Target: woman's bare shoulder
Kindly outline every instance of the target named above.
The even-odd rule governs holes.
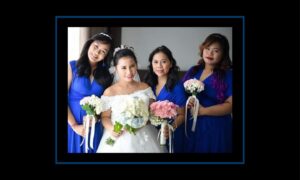
[[[103,94],[105,96],[112,96],[116,95],[116,94],[118,90],[118,86],[115,84],[111,86],[106,89]]]
[[[141,82],[139,84],[139,89],[141,89],[141,90],[149,88],[149,85],[147,83]]]

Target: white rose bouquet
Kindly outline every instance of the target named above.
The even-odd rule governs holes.
[[[82,145],[85,140],[85,152],[87,152],[89,148],[88,149],[88,144],[90,144],[90,147],[93,148],[93,142],[95,131],[96,115],[100,115],[100,113],[104,111],[104,105],[102,100],[98,97],[94,95],[90,96],[88,96],[81,99],[80,104],[83,110],[85,110],[87,115],[84,118],[83,124],[85,129],[85,136],[81,144]],[[91,132],[90,139],[88,138],[89,132],[89,127],[91,127]]]
[[[114,126],[114,132],[119,133],[123,130],[125,130],[135,135],[136,131],[140,128],[146,125],[147,122],[149,117],[149,109],[145,102],[141,99],[137,97],[127,97],[124,101],[124,102],[120,104],[121,111],[123,116],[122,117],[119,121],[115,121]],[[109,137],[106,141],[106,143],[113,146],[116,140],[114,137]]]
[[[197,120],[198,111],[199,107],[199,101],[196,96],[199,93],[204,90],[204,83],[199,80],[195,79],[190,79],[184,82],[184,87],[187,92],[193,95],[189,97],[186,103],[186,109],[185,120],[187,120],[187,110],[188,104],[192,101],[194,101],[193,106],[191,109],[192,118],[193,118],[192,130],[194,133],[195,129]],[[185,128],[185,132],[187,136],[187,132]]]

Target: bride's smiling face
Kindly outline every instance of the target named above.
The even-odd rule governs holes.
[[[122,80],[129,82],[133,81],[135,76],[137,72],[137,65],[132,57],[128,56],[126,56],[121,58],[120,58],[116,67],[118,75],[119,75],[121,81]]]

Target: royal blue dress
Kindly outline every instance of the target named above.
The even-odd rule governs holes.
[[[71,111],[75,119],[78,124],[83,124],[83,118],[86,114],[85,110],[82,109],[80,105],[80,100],[85,97],[93,94],[99,97],[103,94],[104,90],[103,86],[97,83],[94,79],[91,83],[89,77],[83,76],[78,77],[76,65],[76,61],[71,61],[70,63],[72,71],[72,81],[69,89],[68,98],[68,104]],[[83,139],[80,135],[76,134],[68,124],[68,153],[84,153],[84,143],[81,147],[80,145]],[[91,153],[96,152],[102,136],[103,132],[103,127],[101,122],[97,122],[95,128],[94,145],[93,143],[94,149],[88,151]]]
[[[159,93],[160,94],[156,95],[155,87],[152,87],[152,89],[155,94],[157,98],[155,99],[158,101],[168,100],[176,104],[180,107],[185,107],[185,105],[187,98],[183,85],[179,80],[171,91],[167,91],[166,87],[164,85],[163,87]],[[177,128],[176,129],[174,133],[174,138],[173,142],[174,146],[174,153],[180,153],[184,152],[184,123]],[[168,142],[167,145],[168,147]]]
[[[187,122],[187,126],[188,138],[185,138],[185,152],[192,153],[232,153],[232,119],[231,114],[221,116],[198,116],[197,121],[195,132],[191,132],[192,125],[192,121],[189,115]],[[207,107],[223,103],[217,97],[217,92],[215,88],[213,88],[213,79],[214,73],[206,78],[203,82],[205,86],[204,91],[203,91],[196,95],[199,101],[202,106]],[[232,71],[227,69],[224,81],[227,87],[223,89],[224,99],[225,100],[232,95]],[[200,69],[192,78],[199,79],[204,69]]]

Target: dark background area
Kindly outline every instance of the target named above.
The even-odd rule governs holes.
[[[191,178],[191,174],[198,179],[204,177],[211,179],[229,178],[234,179],[274,178],[299,179],[299,36],[299,1],[293,4],[273,3],[258,4],[256,8],[251,8],[253,4],[243,2],[232,5],[227,2],[205,5],[204,3],[198,7],[187,7],[183,5],[179,8],[155,8],[155,15],[238,15],[245,16],[246,22],[246,129],[246,165],[240,165],[125,165],[58,165],[54,164],[54,136],[55,132],[54,115],[55,111],[54,82],[54,53],[54,22],[57,15],[153,15],[153,9],[147,14],[147,11],[139,9],[118,11],[114,8],[103,5],[103,9],[92,10],[88,8],[66,9],[58,8],[52,11],[36,10],[35,14],[46,19],[42,22],[34,17],[28,17],[27,23],[32,35],[26,35],[33,39],[26,39],[24,46],[28,49],[23,60],[25,73],[18,75],[26,78],[31,77],[26,86],[18,90],[27,109],[21,117],[27,120],[20,123],[20,129],[26,132],[13,138],[17,145],[10,162],[6,167],[14,167],[14,170],[30,167],[26,174],[31,175],[36,174],[37,169],[47,176],[76,177],[83,177],[87,174],[100,178],[104,178],[103,174],[123,177],[128,175],[132,178],[141,178],[140,174],[134,177],[137,171],[144,171],[149,178],[157,178],[169,173],[183,179]],[[34,81],[35,77],[43,79]],[[27,86],[33,87],[29,91]]]

